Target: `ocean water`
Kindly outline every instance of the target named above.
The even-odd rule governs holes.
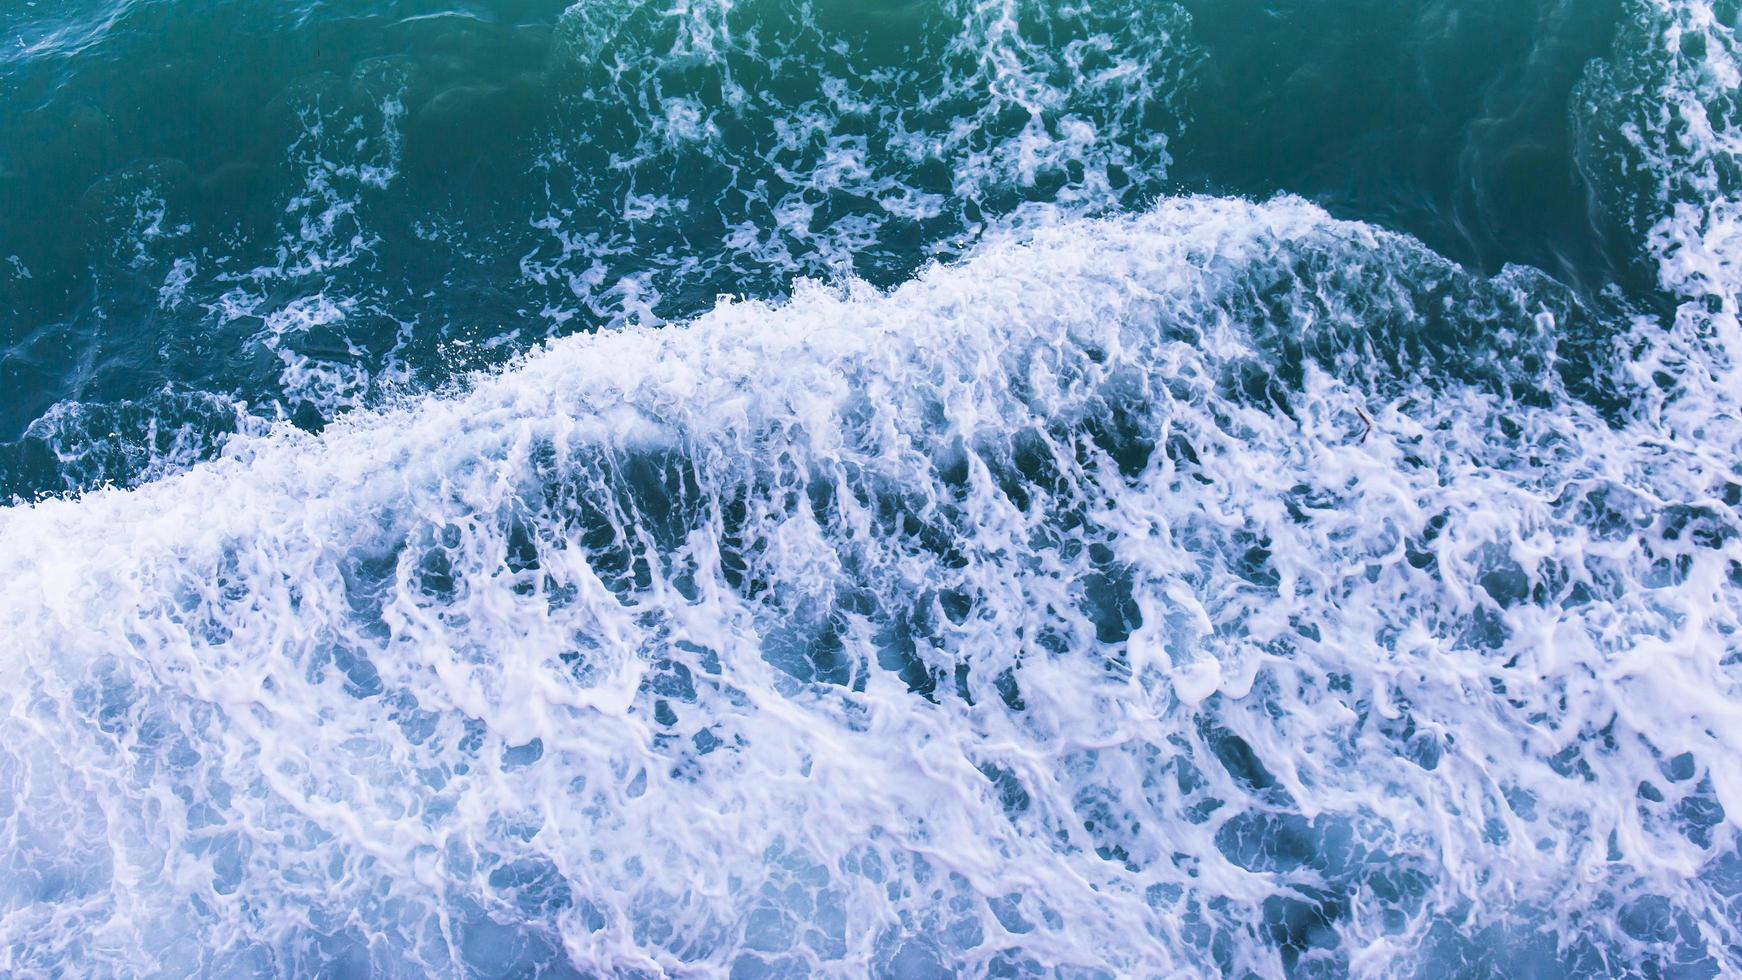
[[[1723,977],[1742,970],[1742,6],[1722,0],[14,0],[0,8],[0,947],[4,976],[642,977]]]

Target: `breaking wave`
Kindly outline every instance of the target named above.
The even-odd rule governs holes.
[[[1712,975],[1735,969],[1742,944],[1742,678],[1742,497],[1738,306],[1734,11],[1637,3],[1612,58],[1591,68],[1578,95],[1581,165],[1593,175],[1649,171],[1657,190],[1615,204],[1659,290],[1651,300],[1582,295],[1522,266],[1484,277],[1397,233],[1334,218],[1300,199],[1169,198],[1135,214],[1045,217],[894,286],[801,284],[781,303],[725,300],[690,323],[563,338],[443,393],[340,417],[320,433],[239,426],[218,458],[146,484],[0,510],[0,628],[9,683],[0,693],[0,968],[30,974],[77,961],[128,974],[342,973],[1124,976],[1141,974]]]

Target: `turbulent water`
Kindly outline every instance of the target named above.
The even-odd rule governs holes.
[[[1742,10],[1731,0],[735,0],[293,0],[21,0],[0,11],[0,495],[0,869],[0,971],[10,976],[1729,976],[1742,969]]]

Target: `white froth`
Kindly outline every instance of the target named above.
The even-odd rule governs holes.
[[[794,976],[1560,973],[1724,973],[1742,946],[1742,689],[1742,444],[1738,259],[1734,28],[1702,0],[1639,0],[1623,38],[1641,58],[1597,71],[1626,119],[1606,146],[1661,182],[1632,218],[1676,314],[1624,323],[1597,381],[1619,406],[1604,411],[1566,391],[1554,343],[1577,304],[1524,269],[1483,281],[1391,233],[1333,220],[1300,201],[1167,200],[1145,215],[1093,222],[1036,214],[1037,230],[889,291],[803,286],[783,305],[728,301],[694,323],[561,340],[454,394],[344,418],[321,434],[243,431],[217,459],[139,487],[0,510],[0,927],[0,971],[27,974],[78,961],[98,972],[168,975],[314,972]],[[1066,206],[1093,206],[1102,133],[1057,104],[1005,4],[973,8],[967,36],[990,41],[970,79],[1045,119],[994,146],[964,148],[968,184],[1089,161]],[[812,227],[814,193],[872,180],[838,115],[795,116],[793,145],[811,147],[774,229],[740,225],[728,247],[773,264]],[[367,255],[349,200],[389,172],[321,170],[318,151],[275,278]],[[555,212],[544,225],[562,254],[527,257],[524,274],[565,284],[582,303],[652,315],[653,283],[605,271],[611,243],[585,240]],[[265,346],[341,321],[348,311],[316,294],[260,314]],[[660,104],[661,140],[709,139],[694,105]],[[699,5],[680,39],[699,58],[734,42]],[[932,215],[940,202],[896,185],[867,188],[893,215]],[[306,358],[282,362],[311,392],[344,391]],[[816,250],[848,255],[875,227],[841,225]],[[834,113],[858,112],[852,91],[824,83]],[[622,202],[630,220],[665,206],[646,196]],[[574,21],[622,12],[587,4]],[[611,33],[575,29],[583,49]]]
[[[1475,280],[1403,238],[1331,219],[1305,203],[1179,199],[1138,218],[1062,223],[884,293],[805,287],[780,307],[729,301],[692,324],[562,340],[456,395],[342,420],[317,438],[291,430],[232,440],[224,458],[145,486],[0,511],[0,622],[11,683],[0,696],[7,872],[0,890],[0,966],[28,971],[71,955],[121,971],[237,973],[343,959],[384,972],[805,973],[1166,973],[1321,968],[1402,973],[1465,959],[1525,970],[1557,945],[1611,963],[1702,957],[1738,937],[1713,897],[1742,797],[1735,655],[1738,542],[1727,464],[1649,416],[1607,421],[1526,365],[1552,345],[1553,312],[1519,274]],[[1454,283],[1473,335],[1439,346],[1409,340],[1431,281]],[[1370,332],[1411,354],[1392,372],[1361,362]],[[1252,383],[1299,375],[1284,404]]]

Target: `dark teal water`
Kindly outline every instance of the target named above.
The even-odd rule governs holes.
[[[163,454],[210,446],[236,425],[232,403],[312,429],[399,381],[423,388],[557,334],[697,315],[722,294],[780,297],[796,276],[864,278],[888,286],[1036,204],[1092,213],[1141,207],[1167,193],[1300,194],[1343,216],[1402,230],[1476,270],[1528,263],[1589,295],[1614,282],[1648,287],[1649,276],[1628,275],[1631,240],[1604,209],[1614,190],[1591,185],[1580,163],[1573,86],[1615,39],[1618,3],[1380,3],[1127,5],[1021,10],[1007,49],[983,61],[996,16],[930,3],[798,8],[762,3],[676,14],[643,5],[340,3],[304,7],[240,3],[36,4],[7,13],[0,175],[5,212],[0,251],[18,260],[6,280],[2,488],[19,496],[136,479]],[[1018,144],[1031,124],[1060,143],[1024,163]],[[665,115],[678,102],[707,133],[692,137]],[[1059,140],[1068,123],[1092,134]]]
[[[654,0],[16,0],[0,9],[0,951],[1,975],[336,976],[1717,977],[1742,969],[1742,65],[1734,0]]]

